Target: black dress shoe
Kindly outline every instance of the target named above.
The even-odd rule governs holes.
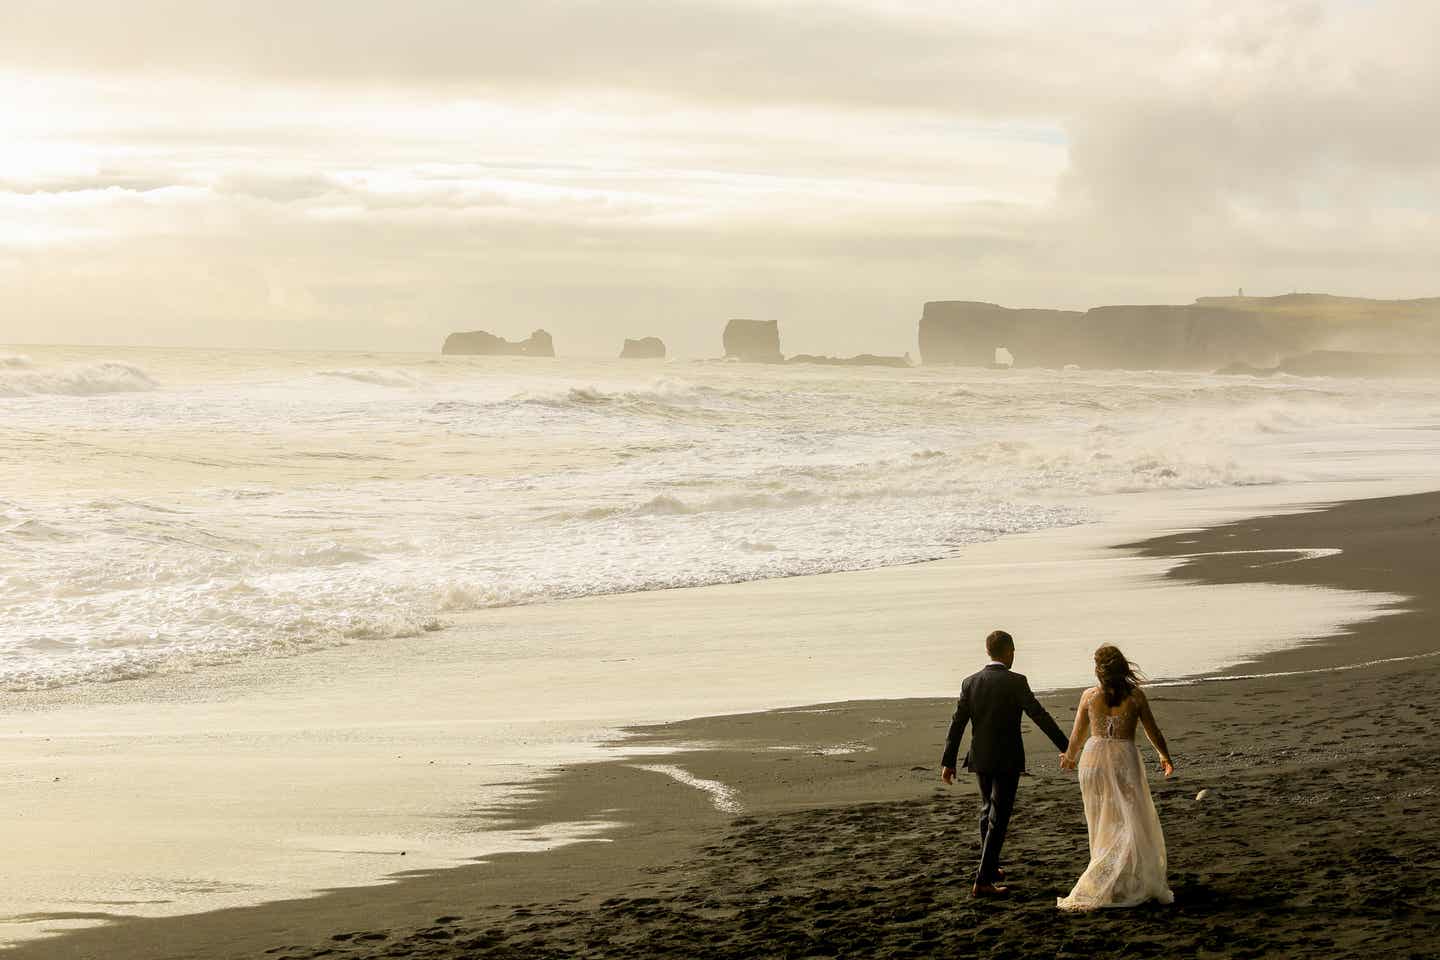
[[[1004,897],[1009,894],[1009,888],[1003,885],[993,884],[976,884],[972,889],[972,898],[995,898]]]

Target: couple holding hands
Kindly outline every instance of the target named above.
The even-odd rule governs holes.
[[[963,764],[977,777],[982,803],[980,818],[981,860],[972,893],[976,897],[1000,897],[1007,894],[1000,855],[1025,760],[1019,723],[1023,712],[1058,746],[1063,769],[1077,769],[1089,836],[1090,861],[1068,896],[1056,900],[1060,909],[1075,910],[1133,906],[1152,899],[1169,904],[1174,898],[1168,887],[1165,840],[1134,734],[1141,725],[1159,756],[1165,777],[1174,773],[1169,750],[1144,693],[1137,670],[1116,647],[1106,644],[1094,651],[1096,685],[1083,692],[1069,739],[1032,693],[1024,676],[1012,671],[1016,645],[1008,633],[996,630],[985,639],[991,663],[964,680],[942,759],[942,780],[953,784],[960,742],[967,726],[972,728],[971,743]]]

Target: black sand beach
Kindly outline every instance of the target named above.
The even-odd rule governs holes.
[[[520,814],[528,824],[610,817],[626,824],[599,841],[278,904],[174,919],[129,920],[19,947],[14,958],[349,958],[774,957],[1263,957],[1440,956],[1440,752],[1431,735],[1440,696],[1440,494],[1350,502],[1319,512],[1259,519],[1129,546],[1151,555],[1213,554],[1184,562],[1172,576],[1199,581],[1308,584],[1400,594],[1412,598],[1402,611],[1202,682],[1154,687],[1151,696],[1176,756],[1178,777],[1152,783],[1169,844],[1174,906],[1075,916],[1054,909],[1086,861],[1085,829],[1074,775],[1059,772],[1048,743],[1026,724],[1032,776],[1025,777],[1005,859],[1015,895],[1000,903],[968,898],[976,856],[974,784],[941,787],[937,764],[951,703],[931,700],[865,702],[691,721],[635,732],[641,742],[682,747],[677,754],[560,770]],[[704,793],[645,766],[670,765],[730,787],[743,812],[725,813]],[[1041,698],[1064,726],[1072,716],[1076,690]],[[1344,552],[1310,559],[1245,551],[1337,547]],[[956,660],[983,663],[980,638],[956,638]],[[1023,635],[1016,669],[1026,669]]]

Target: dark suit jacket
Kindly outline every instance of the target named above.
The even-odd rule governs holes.
[[[967,724],[973,726],[971,745],[963,765],[977,773],[1017,773],[1024,770],[1025,758],[1020,723],[1022,711],[1063,751],[1068,750],[1068,739],[1054,720],[1035,698],[1024,676],[997,664],[991,664],[963,680],[961,695],[948,732],[942,766],[954,769],[959,746]]]

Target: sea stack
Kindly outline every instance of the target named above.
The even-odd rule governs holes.
[[[747,319],[732,319],[727,322],[723,335],[725,358],[732,358],[747,362],[768,363],[780,363],[785,361],[780,349],[780,341],[777,321],[759,321]]]
[[[665,359],[667,355],[666,344],[658,337],[645,337],[638,339],[626,339],[620,354],[620,359]]]
[[[458,332],[448,335],[442,347],[442,355],[476,355],[499,356],[556,357],[551,335],[543,330],[536,330],[525,340],[512,342],[483,331]]]

